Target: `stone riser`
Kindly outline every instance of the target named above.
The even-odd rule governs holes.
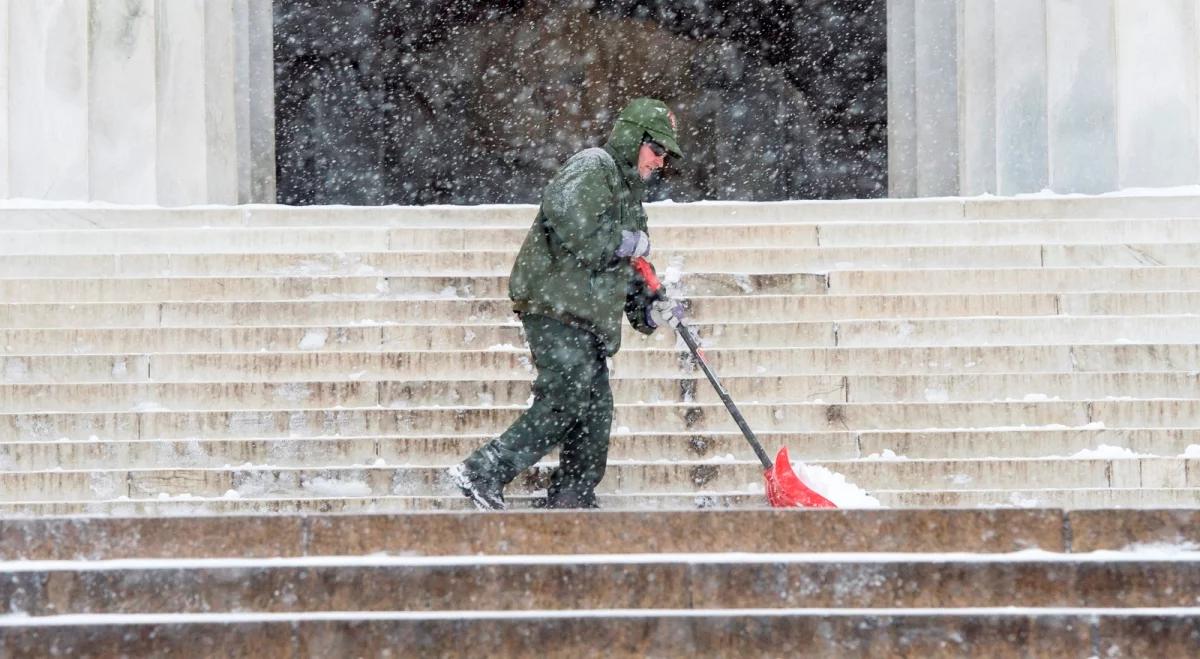
[[[513,320],[512,304],[508,299],[440,300],[396,300],[233,302],[182,302],[47,304],[6,304],[0,307],[0,326],[7,328],[102,327],[184,327],[262,325],[334,324],[347,322],[470,323]],[[751,296],[695,298],[688,299],[689,316],[699,322],[737,322],[751,317],[781,321],[974,316],[1019,316],[1068,314],[1096,314],[1187,313],[1200,298],[1200,292],[1153,293],[1023,294],[892,296]]]
[[[1077,292],[1179,290],[1200,290],[1200,268],[1147,267],[1143,268],[1064,268],[965,270],[836,271],[824,275],[799,273],[736,275],[717,273],[685,274],[679,284],[682,294],[694,296],[772,294],[865,294],[900,293]],[[231,277],[114,279],[0,279],[0,299],[15,303],[80,302],[160,302],[164,301],[299,300],[338,296],[370,298],[410,297],[487,298],[507,297],[509,278],[500,276],[348,277]]]
[[[394,300],[278,302],[200,302],[48,304],[6,304],[0,307],[0,326],[11,329],[51,328],[79,326],[108,327],[178,327],[283,325],[393,322],[454,324],[487,321],[511,321],[514,315],[509,300]],[[737,322],[749,318],[763,318],[776,322],[821,320],[910,319],[976,316],[1121,315],[1160,315],[1189,313],[1200,305],[1200,292],[1104,293],[1013,293],[980,295],[756,296],[692,298],[688,300],[689,316],[697,322]]]
[[[812,273],[834,270],[883,270],[929,268],[1141,267],[1148,266],[1194,267],[1200,259],[1200,243],[1139,243],[1114,245],[1098,244],[1057,245],[935,246],[767,248],[741,250],[711,249],[655,250],[653,260],[664,273],[668,264],[677,264],[682,271],[743,274]],[[425,252],[285,253],[260,254],[16,255],[0,260],[0,278],[52,277],[139,277],[371,275],[378,276],[502,276],[510,273],[516,251],[429,251]]]
[[[14,570],[0,584],[0,611],[38,616],[83,613],[118,614],[165,612],[173,613],[362,611],[549,610],[592,609],[881,608],[1049,607],[1196,607],[1200,598],[1200,561],[1107,562],[1085,561],[876,561],[806,562],[801,558],[726,563],[716,559],[681,562],[544,563],[535,559],[511,565],[433,565],[342,565],[285,567],[247,561],[245,567],[124,569],[93,565],[86,569]]]
[[[1200,513],[1195,510],[1080,510],[991,508],[968,510],[811,510],[783,509],[642,512],[634,511],[509,512],[498,515],[463,513],[416,514],[208,516],[156,520],[134,517],[99,517],[39,519],[0,519],[0,560],[87,560],[137,558],[187,558],[399,555],[422,556],[513,555],[707,552],[1010,552],[1031,549],[1076,554],[1101,550],[1126,550],[1134,546],[1200,541]]]
[[[302,252],[363,252],[377,250],[426,251],[518,250],[529,230],[528,223],[522,227],[420,228],[389,229],[360,227],[197,229],[148,229],[85,231],[0,231],[0,255],[171,254]],[[724,245],[737,249],[772,247],[818,247],[818,225],[810,224],[773,224],[769,225],[727,226],[653,227],[653,244],[660,249],[693,249]],[[1027,231],[1030,236],[1044,235],[1051,240],[1088,242],[1101,231],[1115,233],[1108,242],[1195,242],[1200,240],[1200,220],[1168,220],[1138,224],[1128,222],[1076,223],[1058,223]],[[961,241],[976,236],[989,243],[986,236],[1019,229],[1028,223],[1002,224],[958,232]],[[905,234],[917,237],[924,233],[895,229],[895,240],[902,243]],[[855,237],[869,235],[869,231],[850,229],[846,239],[852,245]]]
[[[723,244],[735,249],[778,247],[925,245],[983,245],[1043,243],[1100,243],[1104,244],[1194,242],[1200,240],[1200,219],[1134,220],[1027,220],[941,223],[806,223],[723,226],[703,225],[681,226],[660,225],[650,227],[654,246],[668,249],[697,248]],[[467,228],[369,228],[350,226],[293,228],[201,228],[20,231],[0,231],[0,255],[53,254],[86,254],[259,253],[271,250],[300,251],[323,250],[349,252],[379,249],[404,250],[468,250],[520,248],[532,218],[515,227],[478,226]]]
[[[900,199],[857,201],[706,202],[698,204],[652,203],[645,206],[652,225],[746,224],[843,221],[850,222],[958,222],[974,220],[1055,218],[1067,220],[1197,217],[1195,194],[1111,197],[920,199]],[[20,229],[125,228],[195,227],[362,226],[451,226],[472,227],[497,225],[528,226],[538,211],[534,204],[474,206],[346,207],[235,206],[195,208],[85,207],[46,208],[42,207],[0,209],[0,217],[6,226]]]
[[[0,384],[0,408],[11,413],[112,411],[152,408],[198,410],[328,408],[381,406],[385,407],[524,406],[532,394],[530,380],[460,380],[360,381],[233,382],[226,380],[198,383],[110,383],[55,385]],[[724,377],[722,383],[734,399],[774,404],[801,401],[830,403],[1079,400],[1096,400],[1109,398],[1186,399],[1200,396],[1200,371],[1169,373],[1075,373],[911,375],[825,375]],[[617,403],[720,403],[720,399],[704,377],[662,379],[663,368],[654,376],[628,369],[638,377],[612,380],[613,394]]]
[[[243,277],[116,279],[0,279],[0,299],[10,302],[132,302],[160,301],[301,300],[346,296],[387,298],[391,297],[472,298],[503,298],[508,296],[508,277],[401,277],[279,277],[265,278]],[[721,273],[704,273],[684,276],[680,284],[690,295],[803,294],[824,294],[827,289],[825,275],[796,273],[739,276]],[[1176,277],[1146,276],[1137,281],[1136,286],[1176,289],[1200,288],[1200,269],[1176,272]]]
[[[482,646],[495,656],[534,656],[570,659],[586,656],[603,646],[605,656],[639,658],[650,656],[704,656],[719,648],[741,657],[822,656],[956,658],[963,657],[1092,656],[1096,647],[1104,647],[1116,656],[1151,657],[1189,657],[1200,637],[1200,627],[1191,612],[1103,613],[963,611],[947,615],[913,610],[831,614],[827,611],[709,615],[615,614],[580,612],[578,616],[482,619],[448,615],[435,620],[285,620],[233,622],[160,619],[153,622],[116,621],[93,624],[0,629],[0,649],[15,659],[42,656],[51,645],[74,657],[88,652],[97,656],[165,656],[198,651],[209,656],[253,656],[269,659],[299,656],[384,656],[402,647],[426,656],[475,657]]]
[[[1023,350],[1049,350],[1059,354],[1069,346],[1092,344],[1170,343],[1197,344],[1196,318],[1187,315],[1140,317],[1031,317],[848,321],[832,322],[695,323],[691,325],[704,347],[716,350],[827,347],[923,347],[931,351],[947,348],[954,354],[967,352],[963,346],[990,346],[979,350],[1005,350],[1005,346],[1035,346]],[[519,352],[526,348],[519,326],[512,321],[502,324],[463,324],[450,328],[427,325],[342,326],[85,329],[0,329],[0,355],[90,355],[119,353],[316,352],[438,350],[466,353],[509,346]],[[623,363],[627,355],[647,348],[687,350],[680,341],[663,330],[646,337],[626,326],[616,363]],[[1134,350],[1150,350],[1143,346],[1127,346]]]
[[[510,425],[523,410],[519,408],[494,408],[465,406],[454,408],[416,408],[384,409],[173,411],[0,414],[0,437],[4,441],[86,440],[93,435],[114,439],[180,439],[234,437],[255,438],[432,434],[497,433]],[[807,432],[833,430],[948,430],[1041,428],[1193,428],[1200,427],[1200,400],[1102,400],[1084,401],[939,403],[789,404],[743,402],[739,406],[748,423],[760,431]],[[626,426],[640,432],[700,432],[737,430],[723,406],[698,404],[617,404],[612,427]]]
[[[369,513],[393,515],[411,513],[476,512],[472,504],[458,494],[439,496],[412,496],[316,497],[303,496],[276,498],[206,498],[184,495],[134,499],[102,500],[0,502],[0,517],[87,515],[138,517],[194,517],[198,515],[295,514],[311,515]],[[1175,509],[1184,512],[1200,508],[1200,488],[1085,488],[1024,490],[1010,487],[986,490],[935,490],[915,491],[877,490],[873,494],[888,512],[928,509],[955,511],[985,509],[1013,509],[1046,506],[1072,511],[1103,508],[1105,512],[1122,509],[1151,508]],[[614,512],[681,512],[697,510],[740,513],[766,510],[767,504],[761,489],[723,492],[598,494],[598,503],[604,510]],[[509,493],[506,498],[512,511],[540,511],[535,507],[544,494]],[[1164,539],[1168,545],[1178,544],[1178,537]]]
[[[496,351],[327,352],[14,356],[0,360],[0,382],[13,385],[51,385],[55,383],[250,382],[299,383],[339,377],[345,380],[414,382],[413,378],[500,381],[534,379],[532,361],[527,352],[514,347]],[[715,349],[705,349],[705,360],[725,378],[767,378],[787,376],[896,375],[930,374],[943,378],[959,374],[965,378],[984,373],[1100,373],[1107,372],[1152,373],[1191,372],[1200,357],[1200,345],[1150,345],[917,348]],[[630,350],[618,354],[610,371],[615,379],[702,377],[688,354],[672,350]],[[467,406],[485,402],[475,394],[454,403]]]
[[[220,497],[235,489],[240,497],[293,498],[297,497],[456,496],[457,490],[448,480],[444,466],[414,467],[277,468],[248,466],[244,468],[21,472],[0,472],[0,500],[8,502],[113,500],[123,496],[138,499],[173,496]],[[1021,488],[1200,488],[1200,459],[1166,458],[1108,459],[813,461],[837,472],[866,490],[1006,490],[1019,483]],[[762,487],[762,470],[758,462],[623,462],[611,460],[597,492],[608,494],[687,494],[745,492]],[[512,494],[528,494],[547,488],[553,463],[544,463],[517,478],[506,490]]]
[[[18,472],[57,469],[131,469],[171,467],[211,468],[248,463],[295,467],[371,464],[380,459],[386,464],[451,464],[491,438],[485,435],[420,437],[373,437],[298,439],[115,440],[100,438],[88,441],[0,442],[0,467]],[[772,448],[786,446],[794,460],[843,460],[883,455],[885,450],[912,459],[969,459],[983,454],[1000,458],[1063,457],[1103,445],[1123,447],[1140,454],[1168,457],[1182,455],[1191,445],[1200,444],[1200,429],[1113,430],[1047,430],[974,432],[852,433],[756,433],[761,443]],[[754,460],[754,454],[739,433],[703,433],[691,435],[653,434],[622,434],[611,437],[608,458],[615,460],[702,460],[732,457],[744,461]]]
[[[330,352],[64,355],[0,357],[0,383],[24,386],[91,383],[286,382],[386,380],[412,383],[411,378],[502,381],[534,379],[530,355],[512,346],[495,351]],[[1152,373],[1190,372],[1200,346],[1177,344],[1141,344],[1134,345],[869,348],[705,349],[706,361],[728,379],[829,375],[903,376],[924,373],[943,379],[957,374],[965,378],[993,373],[1032,374],[1093,374],[1125,370],[1131,378]],[[699,378],[698,367],[688,354],[672,350],[633,350],[622,352],[611,367],[613,379]]]

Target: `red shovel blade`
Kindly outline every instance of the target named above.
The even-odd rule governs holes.
[[[835,504],[806,485],[798,476],[792,468],[786,447],[781,447],[775,459],[773,468],[765,471],[767,495],[768,502],[772,507],[781,508],[801,507],[806,508],[836,508]]]

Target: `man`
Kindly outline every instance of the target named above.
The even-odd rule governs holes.
[[[595,490],[605,471],[613,406],[607,362],[620,348],[622,310],[636,330],[648,334],[664,322],[675,326],[682,317],[682,306],[668,299],[653,300],[630,262],[649,253],[650,245],[644,208],[645,182],[664,166],[666,157],[682,158],[676,138],[675,117],[658,99],[636,98],[620,113],[605,147],[586,149],[569,159],[544,190],[540,210],[520,250],[510,277],[510,294],[538,371],[532,405],[509,429],[450,470],[451,479],[479,509],[504,509],[503,486],[560,444],[560,465],[553,474],[544,505],[549,508],[597,508]]]

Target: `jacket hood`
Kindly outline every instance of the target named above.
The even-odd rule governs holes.
[[[682,158],[682,153],[677,142],[674,116],[663,102],[649,98],[637,98],[630,102],[619,114],[611,133],[608,144],[611,150],[629,166],[636,166],[638,152],[644,135],[648,134],[675,158]]]

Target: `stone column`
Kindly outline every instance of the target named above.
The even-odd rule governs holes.
[[[957,91],[956,50],[956,0],[891,0],[888,7],[889,163],[889,179],[892,196],[934,196],[955,194],[958,188],[956,165],[958,150],[957,112],[955,99]]]
[[[8,128],[9,120],[8,104],[9,90],[9,74],[7,56],[9,49],[9,15],[10,11],[8,2],[0,2],[0,145],[10,145],[10,140]],[[9,194],[9,149],[0,146],[0,199],[8,198]]]
[[[1099,193],[1122,188],[1200,184],[1200,0],[951,0],[957,9],[949,20],[944,1],[889,0],[889,175],[892,196],[1011,194],[1041,191]],[[945,148],[922,148],[921,128],[955,131],[957,147],[953,161]],[[956,94],[949,99],[943,86],[950,77],[913,74],[922,71],[955,71]],[[940,146],[941,141],[926,138],[923,143]],[[954,46],[946,46],[947,35],[954,35]]]
[[[273,77],[270,64],[272,51],[271,0],[2,0],[0,8],[0,46],[0,99],[1,139],[0,197],[174,205],[275,201]]]

